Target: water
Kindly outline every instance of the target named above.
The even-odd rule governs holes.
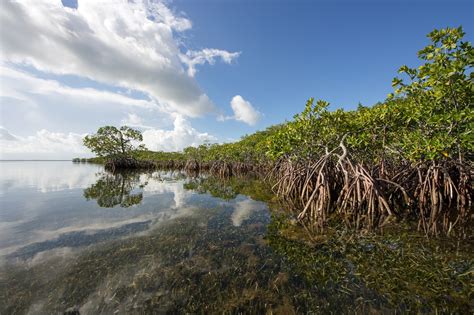
[[[346,312],[388,312],[399,311],[431,312],[435,310],[464,312],[469,309],[469,284],[472,277],[472,253],[452,250],[397,231],[394,235],[351,235],[342,230],[308,243],[301,241],[308,238],[306,230],[298,227],[282,213],[281,206],[260,180],[234,178],[222,180],[204,176],[190,177],[178,172],[165,172],[108,174],[99,165],[52,161],[48,162],[0,162],[0,314],[113,314],[176,313],[270,313],[276,314]]]
[[[104,172],[101,166],[89,164],[73,164],[69,162],[2,162],[1,167],[0,188],[1,207],[0,220],[1,224],[0,255],[3,262],[13,257],[25,256],[25,250],[30,253],[28,258],[39,258],[35,256],[50,256],[52,251],[62,248],[81,247],[83,243],[75,238],[92,240],[83,242],[93,244],[91,235],[102,235],[109,240],[140,233],[181,217],[196,215],[201,211],[218,210],[219,216],[229,216],[227,224],[239,227],[250,222],[268,223],[268,208],[265,204],[244,196],[238,196],[234,199],[226,201],[203,194],[198,194],[182,186],[190,180],[177,173],[158,172],[147,174],[121,174],[113,175]],[[47,249],[42,250],[40,244],[47,244]],[[38,246],[37,250],[32,252],[33,245]],[[60,240],[55,245],[51,240]],[[65,237],[71,240],[61,242]],[[68,244],[67,241],[78,244]]]
[[[270,216],[267,204],[233,192],[231,188],[225,188],[220,191],[222,199],[202,191],[202,178],[189,178],[178,172],[130,173],[112,175],[103,171],[101,166],[90,164],[74,164],[70,162],[1,162],[0,188],[0,246],[1,290],[6,303],[1,303],[0,313],[24,312],[39,313],[60,312],[77,310],[81,313],[138,312],[154,309],[165,311],[219,309],[254,308],[271,309],[279,306],[273,298],[259,297],[259,285],[267,289],[268,283],[258,283],[259,279],[285,277],[279,270],[278,263],[264,239]],[[217,196],[221,187],[217,186],[211,191]],[[219,300],[209,301],[210,294]]]

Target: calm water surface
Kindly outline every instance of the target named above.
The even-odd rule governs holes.
[[[343,228],[305,244],[304,230],[282,216],[279,205],[260,181],[235,178],[221,180],[206,176],[190,177],[178,172],[129,173],[107,174],[99,165],[64,162],[5,162],[0,162],[0,314],[88,314],[265,313],[270,314],[321,313],[468,313],[472,306],[473,256],[469,246],[464,250],[451,241],[445,246],[414,234],[397,232],[385,235],[347,234]]]
[[[199,188],[200,179],[186,177],[181,173],[159,172],[144,174],[108,174],[98,165],[55,161],[23,162],[0,162],[0,264],[1,296],[4,300],[0,307],[0,313],[47,313],[78,312],[82,314],[105,313],[200,311],[222,311],[288,309],[293,308],[287,288],[296,289],[300,284],[288,285],[288,275],[281,265],[281,257],[274,254],[264,239],[270,217],[268,206],[263,202],[232,192],[230,187],[217,187],[223,198],[215,197]]]

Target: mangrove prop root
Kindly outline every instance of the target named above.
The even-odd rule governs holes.
[[[308,222],[318,230],[322,231],[330,218],[335,216],[351,227],[358,229],[372,229],[382,226],[394,218],[414,217],[418,222],[418,227],[428,235],[451,234],[455,232],[458,237],[469,237],[467,233],[473,217],[472,205],[473,193],[472,185],[473,179],[473,168],[469,162],[462,164],[452,161],[421,163],[414,165],[406,163],[392,163],[385,159],[383,164],[365,165],[352,158],[344,144],[344,136],[338,147],[331,151],[325,150],[318,159],[304,159],[293,156],[286,156],[277,161],[265,178],[274,183],[272,188],[274,192],[293,206],[300,221]]]

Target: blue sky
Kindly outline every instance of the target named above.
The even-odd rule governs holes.
[[[260,128],[289,119],[304,108],[305,101],[311,96],[329,101],[334,108],[354,109],[360,101],[363,105],[371,105],[384,99],[391,90],[391,81],[402,64],[417,65],[416,52],[429,43],[425,35],[435,28],[463,25],[470,42],[474,33],[474,4],[469,1],[307,1],[300,0],[292,1],[192,1],[180,0],[173,3],[189,15],[195,25],[188,41],[196,48],[212,44],[225,49],[243,51],[234,66],[218,65],[200,70],[197,76],[200,83],[217,103],[226,104],[235,87],[239,86],[239,92],[264,113]],[[234,124],[233,128],[242,133],[254,131],[251,127]],[[233,130],[227,130],[230,137]]]
[[[78,0],[78,9],[64,8],[60,1],[7,0],[2,17],[0,90],[2,158],[65,158],[88,154],[80,144],[81,137],[106,124],[118,125],[126,123],[141,129],[146,136],[146,143],[151,149],[178,150],[187,145],[196,145],[206,140],[221,142],[239,138],[244,135],[291,118],[301,110],[309,97],[328,100],[333,108],[354,109],[359,102],[369,106],[383,100],[391,90],[390,83],[400,65],[418,65],[416,52],[429,43],[425,35],[435,28],[463,26],[471,43],[474,30],[474,6],[471,1],[389,1],[327,1],[281,0],[145,1],[136,0],[134,4],[119,0]],[[10,35],[8,28],[19,30],[15,36]],[[51,21],[46,23],[40,16],[49,16]],[[75,1],[63,1],[69,6]]]

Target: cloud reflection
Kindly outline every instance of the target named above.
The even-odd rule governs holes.
[[[52,254],[70,255],[78,250],[69,251],[65,248],[82,248],[93,244],[145,233],[154,229],[158,229],[165,223],[181,217],[200,216],[212,209],[229,209],[233,212],[218,211],[231,226],[238,227],[251,218],[256,211],[267,210],[265,203],[255,201],[241,195],[234,199],[225,200],[182,187],[189,179],[179,172],[156,172],[144,174],[106,174],[99,165],[75,164],[68,162],[12,162],[6,163],[8,171],[0,177],[1,188],[10,183],[10,188],[0,195],[2,206],[0,213],[0,261],[4,264],[9,256],[15,260],[42,261]]]
[[[91,164],[74,164],[70,161],[30,161],[26,162],[22,161],[0,161],[0,194],[4,194],[10,191],[14,191],[20,189],[31,188],[44,193],[56,191],[84,188],[92,184],[96,181],[96,177],[95,173],[101,170],[102,166]]]
[[[234,210],[231,217],[232,223],[235,227],[241,226],[244,221],[248,220],[255,211],[266,209],[266,205],[264,203],[252,200],[253,199],[245,199],[236,202],[234,206]]]

